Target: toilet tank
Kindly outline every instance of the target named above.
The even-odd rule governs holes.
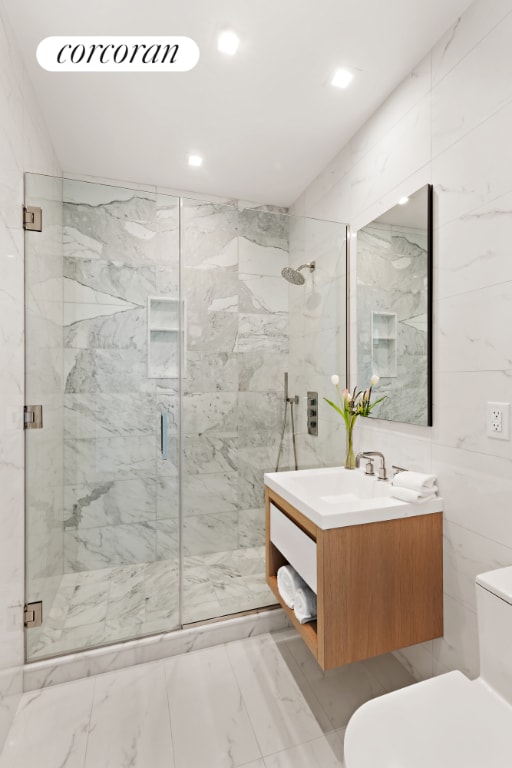
[[[512,703],[512,566],[481,574],[476,577],[476,588],[480,654],[480,677],[510,703]]]

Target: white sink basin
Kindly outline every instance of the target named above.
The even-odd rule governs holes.
[[[320,528],[327,529],[438,512],[443,510],[442,499],[438,497],[419,503],[407,503],[390,496],[391,484],[387,481],[378,480],[376,476],[366,476],[363,468],[356,470],[347,470],[341,467],[337,467],[264,474],[265,485],[283,498]]]

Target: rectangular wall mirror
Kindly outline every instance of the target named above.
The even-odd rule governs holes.
[[[357,232],[356,263],[356,331],[355,335],[357,370],[351,378],[361,386],[365,386],[373,374],[379,375],[378,396],[387,395],[386,399],[376,407],[372,415],[377,418],[420,425],[432,426],[432,185],[426,185],[362,228]]]

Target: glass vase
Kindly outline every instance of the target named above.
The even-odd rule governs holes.
[[[353,430],[355,425],[356,417],[355,417],[349,421],[346,426],[346,452],[345,461],[344,465],[345,469],[355,469],[355,458],[353,446]]]

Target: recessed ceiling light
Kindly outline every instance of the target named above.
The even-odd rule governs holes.
[[[191,166],[197,167],[201,166],[203,162],[203,158],[201,156],[195,155],[189,155],[188,160],[188,164]]]
[[[398,202],[399,205],[404,205],[408,203],[409,201],[409,197],[405,196],[404,196],[400,198]]]
[[[341,69],[336,70],[331,81],[331,84],[336,87],[344,89],[349,85],[353,78],[353,73],[346,69]]]
[[[240,42],[238,36],[234,32],[230,30],[226,30],[219,35],[218,42],[218,50],[229,55],[234,55],[238,48]]]

